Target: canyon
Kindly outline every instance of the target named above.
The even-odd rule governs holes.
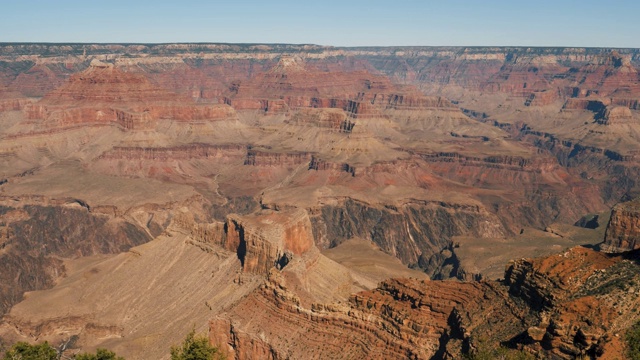
[[[74,337],[74,347],[68,354],[104,346],[130,359],[160,359],[192,329],[202,332],[231,359],[372,358],[458,359],[488,344],[551,359],[595,358],[624,358],[624,331],[638,321],[640,189],[640,49],[403,47],[340,48],[310,45],[174,44],[0,44],[0,265],[0,344],[46,340],[55,345]]]

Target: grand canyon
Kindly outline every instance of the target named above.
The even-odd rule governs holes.
[[[484,347],[508,349],[542,359],[625,359],[625,334],[640,318],[640,49],[487,47],[336,47],[308,45],[220,44],[68,44],[0,43],[0,346],[21,342],[73,343],[65,354],[105,347],[128,359],[164,359],[192,328],[205,335],[229,359],[462,359]]]

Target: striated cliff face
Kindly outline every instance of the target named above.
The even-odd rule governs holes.
[[[113,160],[117,159],[140,160],[157,160],[161,161],[174,160],[182,160],[198,158],[237,159],[245,156],[247,150],[246,146],[230,144],[226,145],[196,144],[187,145],[172,147],[155,147],[151,148],[135,147],[115,147],[111,150],[102,154],[99,158]]]
[[[509,233],[492,214],[477,206],[468,206],[443,202],[431,202],[409,201],[400,205],[376,206],[348,198],[335,204],[316,207],[310,210],[316,244],[322,249],[333,247],[350,238],[357,237],[373,241],[384,251],[397,257],[404,263],[412,267],[419,266],[430,274],[447,277],[456,275],[457,268],[445,268],[446,260],[449,256],[448,250],[452,247],[452,236],[504,237]]]
[[[289,167],[289,168],[308,163],[312,159],[312,154],[307,152],[293,153],[292,152],[282,153],[272,152],[267,150],[253,149],[248,149],[244,162],[244,165],[259,166],[268,166]]]
[[[159,119],[168,119],[185,122],[218,120],[235,118],[235,111],[226,105],[203,105],[193,103],[191,99],[173,93],[152,84],[145,75],[122,71],[110,63],[105,63],[94,60],[88,69],[72,76],[66,83],[50,92],[39,101],[25,108],[26,116],[31,119],[42,119],[51,126],[64,127],[81,124],[116,124],[127,130],[154,130]]]
[[[640,209],[638,200],[618,204],[614,206],[609,224],[608,223],[604,242],[601,246],[605,251],[616,252],[632,250],[640,248]]]
[[[288,210],[282,211],[262,210],[262,211],[245,215],[233,214],[228,215],[224,223],[215,222],[211,223],[201,223],[197,221],[189,214],[183,214],[176,217],[175,224],[190,235],[196,242],[209,246],[216,245],[235,253],[240,261],[244,273],[267,274],[271,268],[275,267],[280,269],[286,266],[291,260],[304,254],[315,247],[311,225],[307,213],[302,210]]]
[[[293,114],[288,122],[292,124],[300,125],[315,126],[342,132],[350,132],[354,125],[343,110],[339,109],[319,108],[301,108]]]
[[[519,260],[508,265],[503,283],[491,282],[420,281],[413,279],[393,279],[382,282],[375,290],[353,294],[347,303],[302,305],[281,273],[271,270],[268,281],[220,318],[210,321],[210,339],[235,359],[248,359],[264,356],[275,359],[291,357],[333,358],[346,359],[356,357],[379,358],[456,359],[475,350],[482,344],[494,346],[500,343],[547,358],[570,359],[583,355],[598,357],[605,355],[612,358],[623,354],[615,335],[636,321],[639,316],[632,310],[639,305],[638,290],[630,285],[638,280],[638,263],[625,257],[611,257],[583,248],[574,248],[563,254],[534,260]],[[261,327],[259,323],[268,323],[269,327]]]
[[[269,212],[263,214],[243,216],[232,215],[228,219],[225,227],[226,233],[225,248],[236,248],[237,253],[245,272],[266,274],[273,266],[281,268],[287,265],[294,256],[300,256],[314,246],[314,240],[309,219],[304,210],[291,213]]]
[[[134,224],[123,219],[93,212],[81,200],[67,199],[58,199],[39,201],[35,199],[13,199],[3,198],[0,207],[0,265],[3,269],[0,290],[0,314],[4,314],[13,305],[22,300],[24,292],[50,288],[66,273],[61,259],[103,254],[111,254],[126,251],[131,247],[142,244],[151,240],[151,236],[143,229]]]
[[[268,281],[259,289],[250,294],[239,306],[231,310],[232,317],[230,321],[217,319],[210,322],[210,340],[228,352],[230,358],[241,359],[257,358],[266,348],[274,359],[295,358],[332,358],[345,359],[357,357],[396,359],[413,358],[425,359],[436,353],[438,333],[446,326],[447,314],[461,298],[480,294],[475,286],[465,287],[451,286],[449,291],[437,292],[431,291],[430,284],[414,280],[390,280],[381,284],[378,290],[353,295],[346,304],[313,304],[310,308],[301,306],[298,298],[288,287],[287,279],[276,272],[270,272]],[[256,324],[267,322],[271,325],[263,328]],[[259,338],[251,335],[258,332],[262,334]],[[252,318],[256,320],[253,324],[247,321]]]

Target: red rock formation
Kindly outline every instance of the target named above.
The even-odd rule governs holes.
[[[606,231],[604,244],[602,246],[606,251],[615,252],[626,251],[640,248],[640,201],[636,200],[630,202],[620,203],[613,208],[611,218]]]
[[[309,307],[303,306],[299,298],[290,288],[284,273],[272,270],[266,283],[226,313],[224,317],[210,321],[210,340],[224,349],[235,359],[249,359],[267,355],[273,358],[302,357],[346,359],[357,357],[394,359],[398,358],[437,358],[456,359],[478,347],[481,342],[494,346],[505,342],[546,358],[571,359],[581,355],[602,356],[605,352],[608,357],[621,356],[621,349],[608,346],[618,331],[629,326],[640,316],[632,311],[640,302],[636,289],[610,287],[612,282],[630,283],[639,278],[637,265],[620,257],[614,258],[583,248],[575,248],[563,254],[540,259],[515,261],[507,267],[504,285],[497,282],[420,281],[411,279],[393,279],[382,282],[377,289],[352,295],[347,304],[313,304]],[[614,310],[611,298],[626,305]]]
[[[639,299],[635,289],[627,289],[637,276],[637,267],[623,256],[613,257],[583,248],[574,248],[562,254],[540,259],[515,261],[506,268],[505,281],[509,286],[510,293],[526,301],[530,308],[540,311],[538,320],[532,322],[527,332],[529,340],[534,341],[528,348],[551,357],[562,359],[572,359],[585,353],[595,357],[602,356],[617,332],[629,326],[639,318],[632,310],[638,303]],[[621,348],[608,349],[614,352],[606,354],[610,359],[620,355]]]
[[[89,69],[73,76],[66,84],[49,93],[40,101],[26,108],[27,116],[32,119],[42,119],[57,126],[69,126],[79,124],[117,124],[126,129],[154,129],[159,119],[194,122],[232,118],[236,113],[226,105],[202,105],[196,104],[186,97],[182,97],[151,84],[144,75],[120,71],[111,64],[102,63],[94,61]]]
[[[292,152],[284,153],[272,152],[267,150],[249,149],[244,162],[245,165],[258,166],[268,166],[291,167],[307,163],[311,160],[313,154],[306,152]]]
[[[514,63],[503,66],[500,71],[480,87],[482,91],[502,92],[510,94],[515,96],[527,98],[536,93],[551,89],[550,83],[548,79],[555,74],[563,72],[564,68],[556,64],[543,64],[529,63],[528,61],[520,62],[515,58]]]
[[[544,90],[540,91],[536,91],[531,94],[525,102],[525,106],[544,106],[549,105],[560,99],[560,95],[559,95],[558,91],[550,90]]]
[[[12,82],[10,87],[24,95],[30,97],[41,97],[64,83],[65,79],[68,75],[68,71],[57,68],[44,65],[35,65],[26,71],[18,74],[16,78]]]
[[[603,111],[607,105],[611,104],[607,99],[591,98],[569,98],[563,106],[563,110],[588,110],[597,113]]]
[[[613,95],[617,92],[621,91],[636,94],[640,93],[640,81],[637,70],[631,64],[630,59],[625,56],[621,56],[616,50],[609,53],[601,55],[595,58],[588,64],[568,72],[567,80],[572,84],[572,95],[575,97],[588,97],[594,95],[603,97]]]
[[[309,219],[305,211],[297,211],[288,213],[267,211],[262,214],[247,216],[232,215],[227,220],[225,248],[237,251],[245,272],[260,273],[266,273],[274,266],[284,267],[290,260],[292,256],[300,256],[314,246],[314,240]]]
[[[16,111],[21,110],[31,104],[33,100],[21,98],[8,99],[4,99],[0,98],[0,112],[9,111]]]
[[[629,123],[633,120],[633,115],[631,111],[628,107],[618,106],[608,106],[604,112],[601,117],[597,117],[596,120],[599,124],[606,125],[615,125],[620,124]]]
[[[343,110],[337,109],[301,108],[294,112],[288,122],[292,124],[307,126],[315,126],[342,132],[348,132],[352,129],[354,125]]]
[[[358,113],[356,107],[363,106],[360,101],[349,104],[349,99],[355,99],[359,94],[385,91],[397,88],[386,78],[363,71],[349,72],[331,71],[322,71],[306,64],[298,57],[282,56],[277,64],[268,71],[258,75],[247,81],[234,83],[230,89],[231,93],[225,98],[224,102],[239,110],[245,109],[258,110],[274,113],[284,112],[288,108],[313,107],[333,107],[342,108],[351,113]]]
[[[186,145],[173,147],[151,147],[147,148],[139,147],[115,147],[111,150],[102,154],[98,159],[117,159],[140,160],[157,160],[161,161],[174,160],[184,160],[198,158],[237,158],[244,157],[246,153],[246,146],[233,144],[223,145],[197,144]]]

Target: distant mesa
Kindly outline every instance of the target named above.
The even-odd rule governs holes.
[[[276,114],[287,113],[290,109],[311,108],[329,108],[342,109],[352,119],[360,119],[376,117],[384,117],[382,113],[385,109],[410,110],[430,108],[457,110],[449,101],[441,97],[426,96],[413,87],[408,86],[404,87],[393,84],[387,77],[362,70],[354,71],[325,71],[305,63],[300,56],[283,55],[279,59],[278,63],[265,72],[256,75],[248,80],[233,83],[223,101],[238,110],[256,110],[263,111],[267,114]]]
[[[305,65],[303,60],[298,56],[286,55],[282,55],[279,60],[279,61],[273,68],[269,70],[269,73],[274,73],[278,74],[294,72],[301,72],[305,71]]]
[[[145,75],[122,71],[112,64],[93,59],[89,68],[82,72],[74,75],[63,85],[47,94],[40,101],[26,108],[27,117],[31,119],[42,119],[48,127],[62,127],[86,124],[116,124],[127,130],[147,130],[155,128],[158,120],[165,119],[180,121],[198,121],[226,119],[234,116],[234,110],[224,105],[207,105],[197,104],[190,99],[171,92],[152,84]]]

